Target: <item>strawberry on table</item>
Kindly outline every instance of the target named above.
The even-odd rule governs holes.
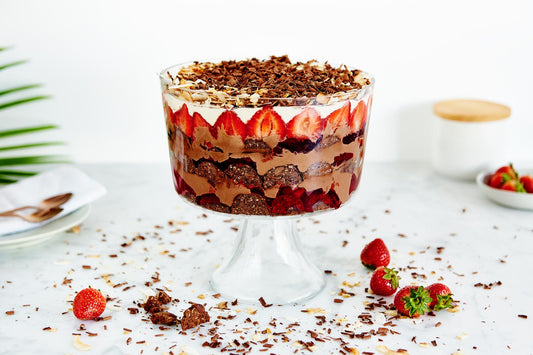
[[[379,266],[373,273],[370,283],[370,287],[375,294],[385,296],[389,296],[395,293],[399,285],[399,278],[397,271],[393,268],[388,268],[383,266]]]
[[[288,123],[286,129],[287,129],[286,133],[288,138],[304,139],[308,139],[312,141],[317,141],[321,137],[323,129],[323,121],[318,113],[315,109],[311,108],[306,108],[300,113],[291,119]]]
[[[526,192],[529,193],[533,193],[533,177],[529,175],[525,175],[520,178],[520,182],[523,186]]]
[[[73,303],[73,312],[76,318],[83,320],[89,320],[94,319],[101,315],[104,311],[106,306],[106,300],[100,291],[89,287],[80,291],[75,297]]]
[[[435,311],[437,311],[448,308],[452,308],[454,300],[453,301],[451,290],[445,285],[441,283],[435,283],[425,288],[430,294],[432,301],[429,307]]]
[[[414,317],[418,317],[426,312],[430,311],[429,305],[431,304],[432,300],[428,290],[421,286],[405,286],[396,293],[394,300],[394,306],[400,314],[413,318]]]
[[[364,102],[360,101],[357,105],[356,107],[351,114],[349,122],[352,134],[357,132],[364,127],[365,123],[366,123],[367,113],[367,108]]]
[[[264,106],[261,110],[257,111],[247,123],[246,126],[246,131],[248,136],[254,138],[262,139],[275,133],[281,139],[285,138],[285,134],[286,130],[285,123],[279,114],[270,106]]]
[[[348,126],[351,112],[351,105],[349,101],[338,109],[329,114],[326,118],[326,129],[331,132],[327,133],[332,133],[338,128],[342,126]]]
[[[387,266],[390,261],[390,254],[385,244],[382,239],[376,238],[364,247],[361,253],[361,261],[367,268],[374,269],[380,266]]]
[[[192,118],[188,111],[187,105],[183,104],[181,108],[173,114],[172,121],[187,137],[191,137],[193,130],[192,122]]]
[[[246,137],[246,126],[237,115],[234,111],[228,110],[222,113],[218,118],[213,127],[213,135],[218,138],[219,131],[222,130],[227,134],[231,136],[239,136],[244,140]]]

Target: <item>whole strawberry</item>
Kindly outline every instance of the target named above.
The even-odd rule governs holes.
[[[394,306],[400,314],[411,317],[418,317],[426,312],[430,311],[429,305],[431,304],[432,300],[427,290],[421,286],[406,286],[398,291],[394,299]]]
[[[496,174],[500,173],[504,173],[508,175],[510,179],[516,179],[518,178],[518,174],[514,168],[512,163],[511,163],[507,166],[503,166],[498,169],[495,173]]]
[[[526,193],[526,190],[525,190],[523,185],[517,180],[511,180],[506,182],[501,186],[501,188],[500,189],[509,191],[522,193]]]
[[[429,305],[431,309],[437,311],[448,308],[452,308],[454,300],[453,300],[451,291],[447,286],[441,283],[435,283],[425,288],[429,293],[432,300],[431,304]]]
[[[533,177],[529,175],[525,175],[520,178],[520,182],[523,186],[527,193],[533,193]]]
[[[367,268],[374,269],[380,266],[387,266],[390,261],[390,255],[388,250],[385,244],[381,238],[377,238],[365,246],[361,253],[361,261]]]
[[[80,291],[75,297],[73,303],[73,312],[76,318],[83,320],[89,320],[94,319],[99,316],[104,312],[106,305],[106,300],[100,291],[89,287]]]
[[[374,271],[370,281],[370,287],[375,294],[385,296],[389,296],[395,293],[399,285],[399,278],[397,271],[393,268],[389,268],[381,266]]]
[[[508,173],[496,173],[491,176],[489,180],[488,185],[494,188],[499,188],[505,183],[511,180],[512,180]]]

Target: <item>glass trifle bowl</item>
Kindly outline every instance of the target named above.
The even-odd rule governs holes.
[[[191,203],[203,209],[243,217],[235,250],[213,274],[210,283],[214,290],[226,297],[246,302],[257,302],[260,298],[270,303],[282,304],[302,301],[316,295],[325,285],[324,275],[303,254],[295,224],[295,219],[316,213],[341,208],[356,191],[361,176],[374,80],[368,73],[343,66],[337,67],[315,61],[292,63],[287,56],[273,57],[264,60],[252,59],[237,61],[197,62],[178,65],[165,69],[160,74],[173,180],[177,193]]]

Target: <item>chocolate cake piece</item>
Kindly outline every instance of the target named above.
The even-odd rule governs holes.
[[[326,148],[340,142],[340,138],[336,137],[338,136],[331,135],[326,137],[325,137],[318,143],[316,147],[317,149],[321,149]]]
[[[208,203],[201,206],[203,207],[217,212],[226,213],[231,213],[231,210],[229,206],[219,203],[220,204],[214,203]]]
[[[272,150],[265,142],[261,140],[251,139],[246,139],[244,142],[244,147],[243,151],[246,152],[259,152],[265,154],[270,154]]]
[[[184,154],[183,168],[184,171],[193,174],[195,174],[196,170],[196,167],[194,161],[189,157],[185,155]]]
[[[304,178],[310,176],[321,176],[330,174],[334,171],[331,165],[325,162],[317,162],[313,164],[312,164],[306,172],[304,172]]]
[[[280,166],[272,168],[262,177],[264,181],[263,186],[266,189],[278,185],[288,186],[293,187],[297,185],[302,182],[302,177],[296,165],[291,164],[284,166]]]
[[[239,184],[251,189],[255,187],[257,188],[261,188],[262,182],[259,176],[255,170],[251,167],[249,165],[237,163],[229,166],[224,172],[232,179],[235,184]]]
[[[159,291],[156,296],[155,296],[158,301],[162,304],[167,304],[171,302],[172,300],[172,298],[167,294],[163,291]]]
[[[162,305],[160,301],[155,297],[154,296],[150,296],[147,300],[143,307],[146,312],[153,313],[157,313],[162,311]]]
[[[343,172],[349,173],[353,173],[355,171],[356,165],[355,159],[351,159],[345,162],[340,166],[340,170]]]
[[[235,214],[256,215],[269,215],[270,211],[264,197],[260,195],[256,194],[239,194],[234,198],[233,203],[231,208],[231,212]]]
[[[205,309],[203,305],[194,303],[189,308],[185,310],[181,322],[182,330],[187,330],[195,327],[203,323],[211,321],[209,315]]]
[[[150,320],[153,324],[174,325],[177,321],[177,316],[174,314],[170,312],[166,311],[160,311],[162,312],[158,312],[151,315]]]
[[[203,161],[199,163],[196,169],[196,174],[205,178],[206,178],[211,185],[214,186],[221,183],[225,180],[226,176],[223,172],[218,169],[212,162],[207,161]]]

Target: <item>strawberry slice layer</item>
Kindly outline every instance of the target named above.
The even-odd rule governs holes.
[[[286,128],[285,123],[277,112],[270,106],[264,106],[261,110],[257,111],[247,123],[246,125],[246,129],[248,137],[262,139],[271,135],[276,134],[282,140],[285,136]]]
[[[317,141],[321,137],[324,126],[323,120],[321,118],[319,114],[315,109],[311,108],[306,108],[300,113],[291,119],[287,125],[287,131],[286,133],[288,138],[304,139],[308,139],[312,141]]]
[[[192,118],[192,133],[194,134],[196,130],[196,128],[203,127],[208,128],[212,133],[213,128],[198,112],[194,112]]]
[[[173,114],[172,119],[172,123],[176,125],[187,137],[191,137],[193,132],[192,119],[191,115],[189,113],[187,105],[183,104],[181,108]]]
[[[220,130],[222,130],[227,134],[233,136],[239,136],[244,140],[246,137],[246,126],[240,119],[234,111],[228,110],[222,113],[218,118],[213,127],[213,135],[216,139]]]
[[[367,114],[367,108],[364,102],[360,101],[357,105],[356,107],[351,114],[349,122],[349,127],[350,125],[351,132],[355,133],[364,128],[365,124],[366,124]]]
[[[349,100],[345,105],[329,114],[326,118],[326,126],[328,130],[332,133],[340,127],[349,125],[349,121],[351,114],[351,105]]]

